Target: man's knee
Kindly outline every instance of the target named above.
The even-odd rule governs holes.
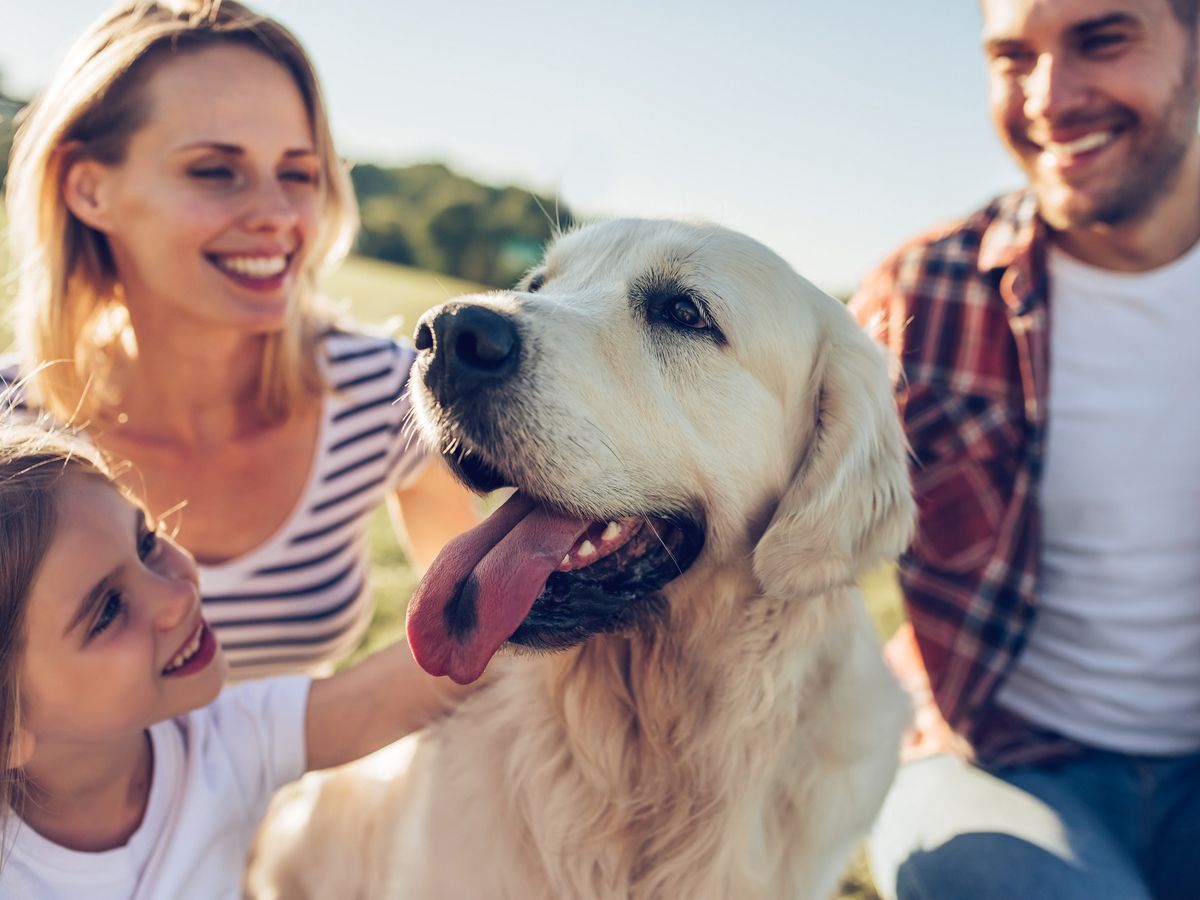
[[[902,767],[873,830],[868,848],[873,875],[885,900],[988,900],[1014,897],[1061,900],[1103,897],[1118,900],[1138,900],[1149,897],[1129,855],[1108,836],[1087,805],[1064,788],[1037,796],[988,772],[954,757],[935,757]]]
[[[1019,897],[1023,900],[1095,900],[1098,896],[1117,900],[1150,900],[1142,885],[1115,872],[1101,871],[1014,835],[998,833],[965,833],[957,835],[939,846],[913,851],[895,870],[894,896],[899,900],[1008,900]]]

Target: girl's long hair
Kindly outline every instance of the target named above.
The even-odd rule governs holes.
[[[58,516],[57,485],[68,472],[112,479],[112,471],[100,455],[88,444],[68,433],[15,423],[9,408],[10,402],[0,394],[0,485],[0,757],[6,762],[0,786],[0,867],[6,855],[9,815],[20,812],[25,786],[20,770],[11,767],[17,743],[18,726],[21,721],[21,666],[27,603],[31,589],[55,532]]]

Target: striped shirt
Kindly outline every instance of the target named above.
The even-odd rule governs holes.
[[[348,654],[360,640],[372,616],[367,586],[368,550],[366,535],[370,517],[389,492],[410,482],[423,466],[425,451],[406,426],[410,409],[406,388],[414,351],[391,340],[334,332],[324,341],[324,372],[330,391],[325,395],[319,437],[309,480],[294,511],[277,533],[253,551],[223,563],[199,567],[205,614],[223,644],[235,678],[302,671],[317,672]]]
[[[329,389],[323,398],[318,441],[306,485],[295,508],[276,532],[253,550],[219,564],[199,566],[205,615],[224,647],[234,678],[326,670],[358,645],[372,615],[367,579],[368,559],[367,530],[372,514],[388,493],[409,483],[422,470],[426,452],[407,427],[410,408],[406,388],[415,351],[390,339],[333,331],[322,340],[321,357],[323,374]],[[0,380],[13,380],[14,368],[0,369]]]

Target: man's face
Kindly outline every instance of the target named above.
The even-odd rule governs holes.
[[[1200,96],[1196,37],[1174,17],[1167,0],[983,0],[984,44],[988,60],[991,115],[996,128],[1036,192],[1043,217],[1056,229],[1067,230],[1132,222],[1148,216],[1176,182],[1184,165],[1200,166],[1200,138],[1196,135]]]

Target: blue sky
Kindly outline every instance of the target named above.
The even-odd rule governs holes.
[[[578,3],[573,0],[261,0],[257,7],[284,20],[310,49],[326,86],[338,148],[348,158],[400,164],[437,158],[486,181],[527,185],[556,194],[582,214],[702,217],[748,232],[781,253],[803,274],[830,291],[850,290],[882,255],[917,230],[963,213],[1022,179],[994,139],[986,114],[978,5],[970,0],[722,0],[609,0]],[[100,0],[63,0],[42,4],[10,0],[0,30],[0,72],[10,93],[29,93],[43,83],[74,37],[108,5]]]

